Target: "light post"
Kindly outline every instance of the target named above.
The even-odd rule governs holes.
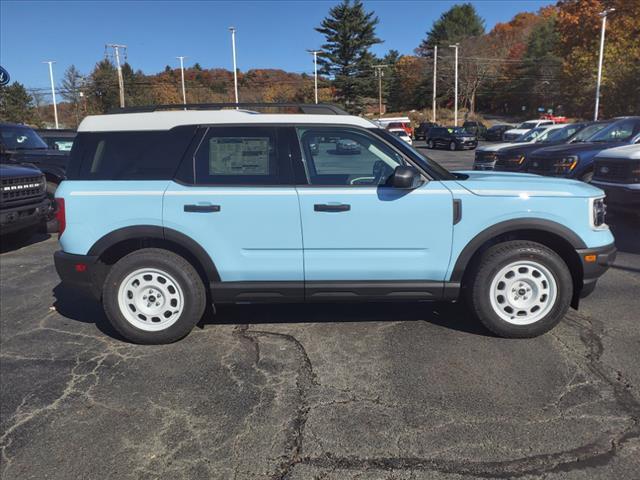
[[[455,99],[454,110],[454,125],[457,126],[458,122],[458,56],[459,42],[454,45],[448,46],[455,49],[455,80],[454,95]]]
[[[314,82],[315,100],[315,104],[318,104],[318,81],[317,60],[317,54],[321,52],[320,50],[308,50],[306,51],[312,54],[313,54],[314,64]]]
[[[236,31],[235,27],[229,27],[232,37],[232,45],[233,65],[234,81],[235,103],[237,104],[239,103],[238,94],[237,67],[236,52],[236,44],[235,37]]]
[[[598,120],[601,81],[602,73],[603,58],[605,37],[606,23],[607,15],[615,10],[615,8],[608,8],[599,14],[602,18],[601,36],[599,58],[596,89],[596,94],[594,114],[594,121]]]
[[[52,65],[56,61],[44,61],[41,63],[47,63],[49,67],[50,85],[51,83],[52,98],[54,114],[55,128],[57,129],[59,128],[57,108],[56,98],[55,91]]]
[[[185,87],[184,66],[184,58],[187,58],[183,56],[179,56],[175,58],[177,58],[180,60],[181,76],[182,93],[183,99],[183,104],[186,105],[186,91]]]
[[[432,120],[435,125],[436,122],[436,94],[437,84],[436,80],[437,76],[437,53],[438,47],[434,45],[434,50],[433,83],[433,87],[432,110]]]

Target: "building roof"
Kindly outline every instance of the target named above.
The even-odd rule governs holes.
[[[344,115],[299,114],[265,114],[241,110],[221,110],[184,110],[158,111],[138,113],[119,113],[86,117],[81,123],[78,129],[79,132],[94,131],[111,131],[168,130],[175,127],[185,125],[244,124],[250,125],[265,124],[310,124],[349,125],[367,128],[376,128],[378,127],[368,120],[356,116]]]

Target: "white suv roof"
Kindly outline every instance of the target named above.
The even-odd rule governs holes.
[[[627,145],[604,150],[597,154],[596,158],[613,158],[630,159],[635,160],[640,159],[640,145]]]
[[[356,116],[346,115],[300,114],[265,114],[239,110],[167,110],[160,111],[137,113],[119,113],[85,117],[78,128],[78,132],[94,131],[130,131],[153,130],[167,130],[181,125],[234,124],[252,125],[261,124],[330,124],[349,125],[367,128],[379,128],[370,121]]]

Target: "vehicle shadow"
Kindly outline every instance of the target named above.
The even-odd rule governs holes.
[[[4,236],[0,237],[0,254],[7,253],[38,243],[48,240],[51,236],[50,234],[40,233],[36,233],[26,240],[25,239],[13,238],[10,236]]]
[[[484,328],[467,309],[463,303],[423,302],[386,302],[384,303],[349,303],[333,304],[329,303],[315,304],[245,304],[220,306],[214,314],[213,309],[209,307],[197,326],[204,329],[206,325],[285,324],[293,324],[347,322],[353,323],[376,322],[421,321],[452,330],[480,336],[494,336]],[[99,302],[71,287],[59,284],[52,290],[55,298],[54,306],[61,315],[69,319],[83,323],[94,324],[102,333],[115,339],[126,341],[109,323]]]
[[[627,214],[616,213],[608,215],[607,222],[615,238],[615,243],[618,251],[627,253],[640,254],[640,217]]]

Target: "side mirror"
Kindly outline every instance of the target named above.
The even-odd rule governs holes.
[[[389,177],[387,184],[391,187],[401,189],[416,189],[421,183],[422,179],[420,174],[414,166],[397,166],[395,169],[393,174]]]

